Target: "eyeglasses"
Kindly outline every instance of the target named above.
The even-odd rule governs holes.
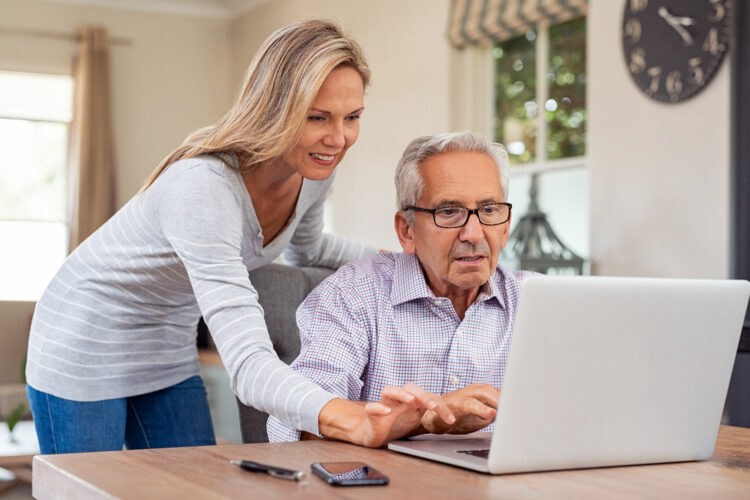
[[[429,209],[413,206],[407,206],[403,210],[412,210],[432,214],[435,225],[442,228],[456,228],[464,226],[472,214],[476,214],[480,223],[484,225],[499,225],[508,221],[511,214],[512,204],[504,202],[482,205],[475,209],[470,209],[463,207],[443,207],[435,209]]]

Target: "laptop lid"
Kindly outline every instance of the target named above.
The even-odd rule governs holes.
[[[393,442],[390,449],[493,473],[505,473],[706,459],[712,455],[750,291],[747,281],[585,277],[531,277],[522,285],[512,341],[488,462],[480,464],[474,456],[464,460],[466,443],[447,444],[443,436],[440,443],[416,442]]]

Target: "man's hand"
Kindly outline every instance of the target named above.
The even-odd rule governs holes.
[[[415,384],[409,383],[402,388],[392,387],[385,387],[381,395],[381,402],[368,403],[365,407],[368,417],[368,421],[364,428],[366,436],[365,441],[373,442],[373,446],[381,446],[393,440],[409,434],[415,427],[419,425],[424,414],[428,411],[433,412],[435,420],[447,426],[453,425],[456,420],[454,416],[440,396],[423,390]]]
[[[406,435],[418,426],[425,412],[430,411],[434,422],[441,422],[445,426],[450,427],[455,424],[456,419],[440,396],[425,391],[414,384],[406,384],[403,388],[387,387],[383,390],[381,402],[372,402],[365,404],[336,398],[324,406],[319,415],[319,431],[325,436],[369,447],[380,447],[392,440]]]
[[[424,413],[421,420],[421,426],[426,432],[438,434],[446,433],[457,434],[465,434],[479,430],[492,423],[495,417],[500,394],[499,390],[487,384],[472,384],[463,388],[451,392],[443,396],[443,400],[456,418],[454,424],[448,424],[434,412],[430,410]]]

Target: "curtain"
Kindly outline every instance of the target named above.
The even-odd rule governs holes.
[[[447,33],[448,39],[455,48],[462,49],[468,46],[486,46],[519,36],[534,28],[537,23],[544,21],[554,24],[574,19],[586,15],[587,9],[587,0],[452,0]]]
[[[68,169],[68,200],[69,248],[70,252],[110,217],[115,212],[113,148],[110,107],[109,56],[109,38],[106,29],[98,27],[84,27],[78,29],[78,47],[74,62],[74,81],[73,118],[70,130]]]

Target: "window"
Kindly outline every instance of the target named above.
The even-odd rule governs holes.
[[[550,27],[528,32],[523,36],[497,44],[492,52],[495,63],[495,134],[497,139],[506,144],[512,164],[524,164],[558,159],[585,156],[586,111],[585,106],[586,75],[585,70],[585,17]],[[546,76],[540,80],[537,74]]]
[[[67,76],[32,74],[0,71],[0,242],[0,300],[37,300],[67,254],[68,241],[65,200],[65,168],[67,156],[68,125],[72,117],[72,78]]]
[[[494,132],[496,140],[506,145],[513,168],[509,200],[514,206],[514,221],[518,222],[529,204],[530,174],[539,173],[539,204],[560,239],[578,255],[588,255],[588,175],[586,159],[586,17],[548,26],[543,24],[521,36],[496,44],[491,51],[494,69]]]

